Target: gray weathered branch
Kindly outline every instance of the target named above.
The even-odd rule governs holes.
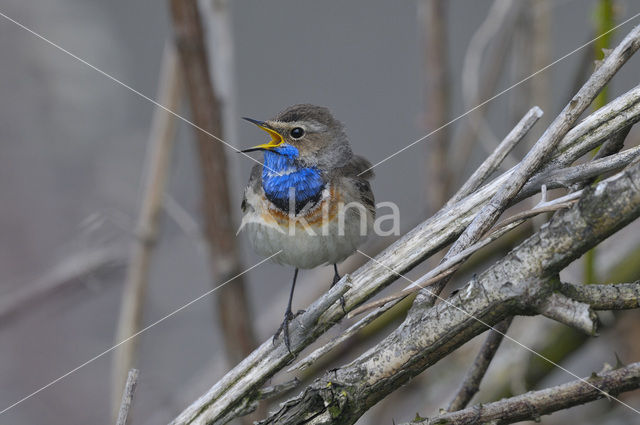
[[[571,167],[555,169],[540,173],[532,178],[521,191],[518,195],[518,199],[524,198],[536,193],[542,185],[546,185],[548,189],[567,187],[577,182],[587,181],[591,178],[622,168],[630,163],[640,155],[640,147],[638,146],[616,154]]]
[[[640,307],[640,280],[631,283],[596,285],[579,285],[563,282],[559,289],[563,294],[578,302],[589,304],[594,310],[611,310],[632,309]]]
[[[542,116],[544,112],[537,106],[530,109],[527,113],[500,143],[497,147],[477,169],[467,181],[448,202],[446,206],[451,206],[475,190],[496,170],[511,151],[526,135],[533,126]]]
[[[121,402],[116,421],[116,425],[127,425],[129,422],[129,413],[132,406],[134,393],[137,385],[139,375],[139,371],[136,369],[131,369],[128,373],[124,389],[122,395]]]
[[[589,335],[593,336],[597,333],[598,322],[597,317],[592,309],[590,305],[572,299],[560,293],[553,293],[538,307],[538,311],[543,315],[564,324],[575,328]]]
[[[404,424],[405,425],[469,425],[490,423],[497,425],[509,424],[526,420],[539,421],[540,416],[548,414],[599,399],[611,395],[615,396],[623,392],[629,391],[640,388],[640,363],[634,363],[615,370],[607,370],[586,378],[538,391],[534,391],[499,401],[475,406],[466,409],[444,414],[431,418]]]

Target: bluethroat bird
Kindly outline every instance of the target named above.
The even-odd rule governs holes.
[[[332,264],[334,269],[333,287],[340,279],[336,265],[351,255],[364,240],[372,227],[375,216],[374,198],[369,181],[373,176],[370,161],[353,154],[342,123],[335,119],[327,108],[306,104],[290,106],[271,120],[263,121],[244,118],[272,136],[270,142],[247,149],[242,152],[263,151],[264,163],[253,167],[241,206],[243,214],[241,229],[245,230],[255,251],[266,257],[276,254],[273,261],[293,266],[295,271],[283,323],[274,336],[274,343],[282,331],[286,347],[290,350],[289,323],[294,317],[291,307],[294,290],[299,269],[309,269],[325,264]]]

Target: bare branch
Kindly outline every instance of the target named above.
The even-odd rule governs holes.
[[[538,307],[538,311],[543,315],[559,322],[575,328],[587,334],[592,336],[596,335],[598,324],[598,319],[594,312],[588,304],[573,300],[560,293],[555,293],[547,297],[545,301]]]
[[[470,194],[484,183],[487,179],[500,165],[509,153],[526,135],[533,126],[543,115],[543,111],[537,107],[533,107],[528,112],[500,143],[497,147],[487,158],[465,183],[445,205],[450,206],[459,201]]]
[[[577,380],[564,384],[542,390],[530,392],[524,394],[499,401],[475,406],[462,410],[441,415],[421,421],[411,422],[411,425],[465,425],[489,423],[498,425],[509,424],[526,420],[539,421],[540,416],[548,414],[602,398],[609,394],[614,395],[640,388],[640,363],[634,363],[620,369],[604,371],[583,379],[589,382],[589,385],[582,380]]]
[[[517,2],[498,0],[494,0],[485,19],[472,36],[465,54],[462,70],[462,91],[465,107],[470,108],[489,97],[494,90],[490,91],[485,87],[497,86],[501,72],[504,67],[505,54],[512,39],[511,37],[501,37],[498,41],[502,44],[495,47],[488,62],[492,68],[485,73],[482,72],[482,59],[487,56],[485,52],[491,41],[504,27],[509,33],[515,30],[520,8]],[[493,151],[498,142],[495,136],[487,124],[483,113],[479,110],[469,116],[469,125],[474,132],[475,140],[479,141],[487,152]],[[483,89],[481,95],[481,80]],[[489,77],[482,80],[482,76]],[[516,161],[511,160],[511,165]]]
[[[621,130],[615,133],[604,143],[600,147],[598,151],[593,158],[594,160],[602,158],[618,153],[623,148],[625,140],[631,129],[632,125],[629,125]]]
[[[464,408],[478,391],[482,380],[505,335],[512,321],[513,317],[509,317],[494,326],[491,330],[475,359],[471,367],[467,372],[459,389],[447,408],[448,411],[456,411]]]
[[[127,263],[122,246],[117,245],[88,250],[70,256],[59,263],[50,271],[33,282],[21,284],[18,290],[10,292],[0,298],[0,327],[8,324],[10,320],[23,313],[32,311],[29,307],[34,305],[39,301],[58,293],[74,285],[85,283],[87,278],[104,270],[120,269]]]
[[[542,185],[546,185],[548,189],[565,188],[575,183],[581,182],[606,173],[623,168],[640,156],[640,147],[634,147],[619,153],[571,167],[556,169],[540,173],[533,177],[525,186],[518,195],[517,199],[523,199],[538,191]]]
[[[565,295],[576,301],[588,304],[595,310],[612,310],[631,309],[640,307],[640,280],[631,283],[611,284],[598,285],[594,284],[586,285],[578,285],[564,282],[560,284],[559,290]]]
[[[583,155],[589,152],[617,132],[640,120],[640,84],[594,112],[571,129],[557,146],[557,153],[545,168],[565,167]]]
[[[117,418],[116,425],[127,425],[129,417],[129,412],[131,408],[133,400],[134,393],[137,385],[139,375],[139,371],[136,369],[131,369],[128,373],[125,385]]]

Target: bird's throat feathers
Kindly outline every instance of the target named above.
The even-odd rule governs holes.
[[[295,196],[295,213],[297,214],[308,204],[313,205],[321,198],[325,183],[319,170],[315,167],[302,167],[295,162],[299,152],[295,147],[289,146],[284,149],[280,149],[276,152],[264,151],[264,164],[262,176],[262,184],[266,197],[281,210],[288,212],[293,203],[290,199],[292,191]]]

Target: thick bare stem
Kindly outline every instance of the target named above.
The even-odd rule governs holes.
[[[457,425],[492,424],[501,425],[530,420],[538,422],[541,416],[606,397],[608,394],[615,395],[640,388],[640,363],[634,363],[619,369],[604,371],[586,378],[542,390],[530,392],[517,396],[495,402],[474,406],[466,409],[444,414],[420,421],[416,421],[406,425]]]
[[[203,215],[205,224],[205,233],[209,248],[213,275],[215,281],[227,279],[238,274],[243,269],[238,252],[234,221],[232,217],[231,198],[228,182],[227,161],[223,145],[211,139],[205,132],[195,131],[200,165]],[[223,135],[222,107],[212,81],[199,8],[196,0],[171,0],[171,9],[178,51],[183,66],[193,119],[196,125],[211,134]],[[219,321],[225,340],[225,347],[229,362],[234,365],[249,354],[256,344],[243,279],[239,278],[231,284],[220,289],[217,294]]]

